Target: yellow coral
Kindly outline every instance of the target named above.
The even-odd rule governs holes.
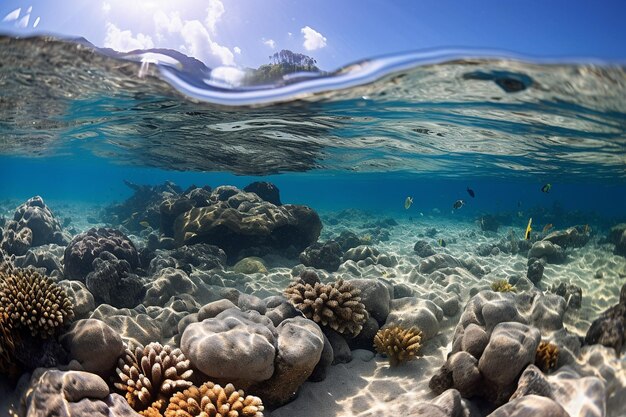
[[[516,288],[512,285],[505,279],[501,279],[494,281],[491,285],[491,289],[496,292],[516,292]]]
[[[374,345],[378,353],[386,355],[390,362],[391,366],[395,366],[402,362],[409,361],[415,357],[420,347],[421,337],[422,332],[414,328],[404,328],[400,326],[393,326],[379,330],[374,338]]]
[[[246,396],[242,390],[236,390],[232,384],[228,384],[223,388],[219,385],[210,382],[206,382],[200,387],[193,386],[182,392],[178,392],[171,397],[170,402],[165,413],[165,417],[263,417],[263,413],[264,407],[260,398],[250,395]]]
[[[557,366],[559,354],[558,346],[550,342],[542,341],[538,347],[536,353],[535,361],[535,365],[540,368],[543,372],[547,372],[553,369]]]
[[[368,316],[360,297],[360,289],[354,288],[351,284],[340,279],[331,284],[322,284],[316,275],[312,274],[306,281],[302,278],[297,280],[288,286],[284,293],[291,303],[308,318],[323,326],[327,326],[340,333],[355,336],[359,334]]]

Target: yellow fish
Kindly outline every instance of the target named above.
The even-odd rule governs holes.
[[[150,226],[149,222],[148,222],[144,220],[144,221],[139,222],[139,224],[145,228],[151,227]]]
[[[405,199],[404,207],[405,209],[409,209],[411,206],[413,202],[413,197],[410,197],[410,196]]]
[[[525,232],[525,240],[530,240],[530,235],[532,230],[531,226],[532,222],[532,218],[530,218]]]

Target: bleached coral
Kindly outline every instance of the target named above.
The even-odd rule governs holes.
[[[178,348],[174,349],[168,345],[164,346],[158,343],[151,343],[144,347],[138,347],[133,351],[127,347],[124,354],[119,359],[116,371],[118,380],[114,384],[117,389],[126,392],[125,396],[131,407],[140,412],[145,412],[149,415],[155,411],[162,411],[167,405],[167,400],[176,392],[191,387],[192,383],[189,379],[193,372],[190,368],[190,362]]]
[[[331,284],[322,284],[317,277],[310,280],[308,276],[306,281],[301,278],[291,283],[284,292],[289,301],[308,318],[323,326],[326,326],[340,333],[355,336],[359,334],[368,316],[360,297],[360,290],[353,287],[350,283],[340,279]]]

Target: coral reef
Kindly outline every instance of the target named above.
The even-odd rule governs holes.
[[[331,284],[322,284],[316,276],[317,282],[306,282],[302,279],[296,280],[289,285],[284,293],[291,303],[308,318],[323,326],[326,326],[340,333],[352,336],[358,335],[367,319],[368,314],[359,296],[361,292],[354,288],[351,284],[340,279]]]
[[[388,357],[391,366],[395,366],[403,362],[409,361],[415,357],[420,347],[421,336],[421,332],[415,328],[403,328],[399,326],[392,326],[378,331],[374,339],[374,345],[377,352]]]
[[[69,322],[73,317],[72,303],[62,288],[48,278],[31,269],[10,268],[12,270],[0,272],[0,316],[7,318],[5,324],[11,329],[22,328],[28,329],[31,335],[46,338],[55,334],[61,327]]]
[[[165,412],[164,417],[263,417],[263,413],[264,407],[260,398],[251,395],[245,396],[244,390],[236,390],[232,384],[228,384],[223,388],[219,385],[210,382],[206,382],[198,388],[194,386],[173,395]]]
[[[516,290],[515,286],[511,285],[506,279],[500,279],[493,281],[491,285],[491,289],[495,292],[516,292]]]
[[[552,343],[545,341],[541,341],[538,347],[535,358],[535,365],[544,372],[547,372],[556,368],[558,361],[559,355],[559,351],[558,346]]]
[[[221,186],[211,192],[211,205],[204,207],[195,207],[179,215],[173,225],[174,237],[178,246],[199,243],[207,243],[216,245],[225,251],[230,261],[234,263],[238,258],[249,256],[261,256],[278,249],[285,249],[291,246],[300,251],[317,240],[321,232],[322,224],[318,214],[310,207],[295,205],[284,205],[278,206],[263,200],[254,193],[243,192],[235,187]]]
[[[119,231],[111,228],[91,228],[86,232],[76,235],[67,246],[64,253],[64,274],[67,279],[85,281],[86,276],[93,270],[93,261],[100,256],[101,252],[109,252],[118,259],[127,261],[134,270],[139,264],[139,259],[137,250],[129,238]]]
[[[194,371],[190,367],[190,363],[179,349],[172,349],[169,345],[164,346],[158,343],[151,343],[144,347],[137,347],[134,352],[128,347],[118,361],[118,368],[116,369],[117,379],[114,386],[121,391],[126,392],[125,396],[130,406],[137,411],[142,411],[153,408],[161,412],[167,405],[167,400],[176,392],[191,387],[192,383],[189,379]]]

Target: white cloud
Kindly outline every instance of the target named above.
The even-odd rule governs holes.
[[[138,33],[135,37],[130,30],[120,30],[115,24],[108,22],[106,26],[106,33],[105,35],[104,46],[119,51],[125,52],[137,49],[146,49],[153,48],[154,44],[151,37],[142,33]]]
[[[40,17],[37,17],[34,22],[33,24],[33,28],[36,28],[40,22]]]
[[[207,9],[207,16],[205,22],[210,32],[215,33],[215,27],[217,23],[221,18],[225,11],[223,3],[219,0],[209,0],[209,5]]]
[[[217,43],[212,40],[206,27],[199,20],[185,21],[181,31],[181,35],[190,54],[206,63],[208,66],[223,65],[234,65],[234,56],[230,49]]]
[[[291,38],[293,36],[292,32],[287,32],[289,38]]]
[[[233,49],[234,53],[237,54],[241,54],[241,48],[240,48],[237,46],[236,45]]]
[[[30,17],[30,13],[28,13],[16,22],[16,26],[19,28],[26,28],[28,25]]]
[[[311,51],[323,48],[326,46],[327,39],[320,33],[308,26],[303,27],[300,32],[304,35],[304,41],[303,46],[307,51]]]
[[[111,4],[107,2],[103,2],[101,8],[103,13],[108,14],[110,12],[111,8]]]
[[[210,81],[212,84],[216,84],[228,87],[237,87],[241,85],[246,75],[245,71],[234,67],[226,67],[217,67],[211,71]]]
[[[269,39],[265,40],[264,38],[263,42],[264,44],[272,49],[275,49],[276,45],[274,40],[273,39]]]
[[[165,35],[175,35],[180,36],[183,44],[179,46],[179,50],[200,60],[209,66],[228,65],[234,65],[234,54],[226,47],[219,44],[213,40],[210,33],[205,24],[198,20],[182,20],[178,11],[169,15],[160,10],[154,14],[154,21],[156,29],[156,37],[159,42],[165,41]]]

